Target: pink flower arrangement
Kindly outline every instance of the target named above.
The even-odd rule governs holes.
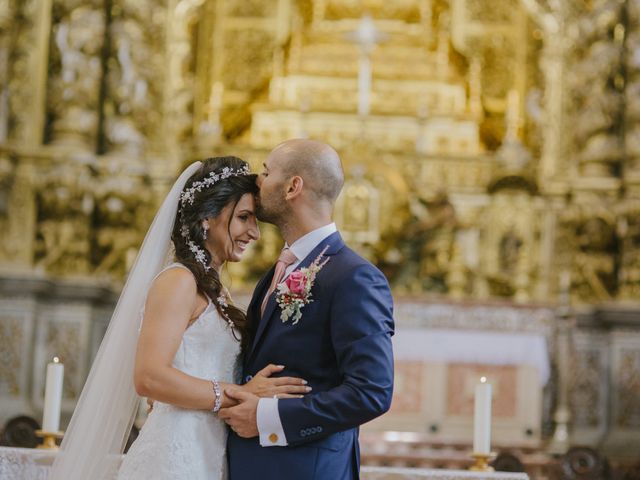
[[[292,325],[298,323],[302,316],[302,308],[313,301],[311,290],[314,284],[316,275],[329,260],[328,258],[321,262],[321,260],[329,246],[326,246],[314,261],[308,267],[293,271],[284,282],[278,284],[276,301],[281,309],[281,320],[285,322],[293,318]]]
[[[303,272],[299,270],[296,270],[289,275],[285,282],[287,287],[292,295],[303,295],[307,281],[307,278]]]

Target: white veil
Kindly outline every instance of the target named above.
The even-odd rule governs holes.
[[[163,266],[169,249],[172,230],[176,215],[181,191],[189,177],[195,173],[202,164],[196,161],[181,174],[166,197],[147,234],[121,294],[63,440],[60,451],[56,457],[49,480],[96,480],[113,478],[119,466],[120,458],[136,413],[139,399],[134,388],[133,379],[134,365],[141,311],[150,285]]]

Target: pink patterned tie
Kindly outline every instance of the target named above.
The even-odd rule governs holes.
[[[276,264],[272,281],[268,290],[264,297],[261,307],[261,316],[263,316],[269,298],[273,293],[278,285],[283,279],[286,268],[295,262],[297,258],[290,250],[289,248],[284,248],[281,253]]]

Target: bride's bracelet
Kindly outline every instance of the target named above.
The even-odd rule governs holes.
[[[213,413],[218,413],[221,407],[221,402],[222,398],[220,386],[217,380],[213,379],[212,381],[213,389],[215,395],[215,399],[213,409]]]

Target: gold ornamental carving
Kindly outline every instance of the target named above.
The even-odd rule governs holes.
[[[561,267],[571,271],[573,297],[581,302],[636,298],[639,285],[637,214],[634,204],[640,193],[636,65],[618,52],[637,43],[638,7],[602,0],[602,9],[580,9],[574,1],[559,4],[542,0],[404,0],[397,2],[330,0],[215,1],[211,0],[114,0],[107,16],[102,1],[33,0],[0,3],[0,96],[0,260],[4,269],[31,269],[55,276],[89,276],[122,280],[155,208],[182,164],[215,154],[236,154],[248,159],[257,170],[272,147],[288,138],[304,136],[323,139],[337,148],[345,164],[346,184],[335,216],[349,241],[385,271],[397,290],[448,295],[454,298],[505,298],[515,302],[554,300]],[[247,262],[231,268],[240,284],[250,285],[276,254],[280,243],[273,231],[265,227],[264,241],[249,252]],[[371,77],[363,76],[362,52],[352,36],[367,14],[379,40],[367,52]],[[615,71],[622,61],[628,75],[622,78]],[[371,80],[366,92],[358,78]]]

